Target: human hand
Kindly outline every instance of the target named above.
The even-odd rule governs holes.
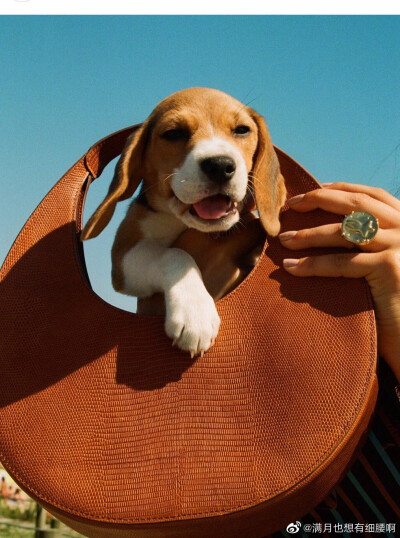
[[[288,202],[291,209],[300,212],[307,212],[318,208],[343,216],[353,211],[366,211],[374,215],[379,221],[380,227],[376,236],[370,243],[356,246],[341,236],[341,223],[329,224],[314,228],[282,233],[279,237],[282,245],[292,250],[314,247],[346,247],[350,253],[339,253],[295,259],[286,258],[283,262],[283,267],[294,276],[319,276],[356,278],[365,277],[370,287],[374,302],[377,325],[379,354],[387,361],[400,383],[400,201],[383,189],[341,182],[324,185],[324,188],[293,197]]]

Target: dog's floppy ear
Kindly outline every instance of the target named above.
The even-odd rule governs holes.
[[[147,137],[147,121],[131,134],[127,141],[120,158],[116,166],[114,175],[106,197],[88,221],[81,233],[81,240],[86,240],[98,236],[109,222],[115,210],[116,205],[119,201],[124,200],[132,196],[142,179],[144,155]]]
[[[249,109],[249,113],[257,125],[258,131],[258,143],[255,155],[253,161],[253,168],[251,174],[253,181],[255,200],[260,219],[264,228],[269,235],[276,236],[280,230],[279,212],[285,202],[286,196],[286,190],[283,176],[280,171],[280,167],[278,159],[273,147],[270,136],[263,117],[251,109]]]

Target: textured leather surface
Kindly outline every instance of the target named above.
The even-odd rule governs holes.
[[[374,317],[369,289],[364,279],[295,278],[280,268],[286,253],[276,238],[268,239],[259,263],[242,284],[216,304],[222,321],[215,347],[194,361],[172,346],[164,331],[162,318],[137,316],[107,304],[92,291],[85,275],[79,235],[84,194],[89,175],[98,176],[106,164],[120,152],[132,127],[100,141],[65,174],[40,204],[18,236],[2,268],[0,290],[0,459],[22,488],[74,528],[92,537],[231,536],[256,538],[275,531],[304,514],[327,494],[347,468],[367,427],[376,400],[376,341]],[[286,154],[277,150],[290,195],[318,188],[317,182]],[[305,215],[284,209],[282,217],[282,231],[337,221],[341,218],[318,210]]]

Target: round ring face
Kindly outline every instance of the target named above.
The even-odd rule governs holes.
[[[342,236],[349,241],[356,244],[365,244],[373,240],[377,233],[379,228],[379,224],[378,219],[368,212],[362,211],[354,211],[345,217],[342,223]]]

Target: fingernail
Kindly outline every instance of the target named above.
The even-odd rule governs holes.
[[[283,261],[283,265],[285,268],[289,268],[293,267],[297,265],[299,261],[298,259],[284,259]]]
[[[329,186],[333,184],[332,182],[327,183],[329,182],[323,182],[325,183],[321,183],[321,185],[327,187],[325,186]]]
[[[297,195],[289,199],[288,198],[288,203],[290,206],[299,203],[304,198],[304,194],[299,194],[301,195]]]
[[[297,231],[288,231],[280,234],[279,237],[281,241],[286,241],[293,238],[297,233]]]

